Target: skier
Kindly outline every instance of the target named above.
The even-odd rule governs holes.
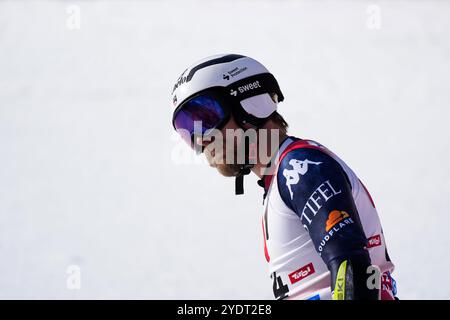
[[[249,57],[235,54],[222,54],[204,58],[186,69],[177,80],[172,90],[172,102],[174,109],[172,122],[175,129],[190,146],[198,152],[204,153],[210,165],[218,170],[223,176],[236,176],[236,194],[243,194],[243,177],[253,171],[260,179],[257,183],[264,188],[262,225],[264,240],[264,251],[273,283],[273,292],[276,299],[332,299],[337,300],[352,299],[396,299],[396,286],[391,274],[395,268],[388,255],[384,235],[375,205],[368,191],[353,171],[336,155],[324,146],[312,140],[287,135],[288,124],[277,111],[277,106],[284,98],[276,79],[261,63]],[[268,151],[267,161],[261,154]],[[247,135],[250,130],[257,134]],[[265,130],[271,134],[262,135]]]

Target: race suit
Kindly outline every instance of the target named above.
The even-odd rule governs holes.
[[[353,171],[338,157],[325,147],[314,141],[288,137],[281,144],[274,160],[276,164],[273,174],[267,174],[258,182],[265,190],[263,203],[265,207],[262,219],[262,226],[264,238],[264,251],[273,283],[273,290],[275,299],[394,299],[396,294],[395,280],[390,276],[395,268],[389,257],[379,217],[373,201],[368,191]]]

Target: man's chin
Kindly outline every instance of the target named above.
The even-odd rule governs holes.
[[[212,166],[217,169],[218,172],[222,175],[226,177],[234,177],[238,175],[239,173],[240,166],[232,165],[224,165],[220,164],[222,165],[218,165]]]
[[[215,168],[222,176],[229,177],[234,177],[238,175],[240,171],[241,165],[237,164],[227,164],[223,157],[219,156],[221,155],[216,154],[216,157],[213,157],[205,155],[210,167]],[[221,159],[218,162],[217,159]]]

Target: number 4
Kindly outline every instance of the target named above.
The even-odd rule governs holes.
[[[282,299],[286,297],[289,291],[288,285],[283,283],[281,277],[276,275],[276,272],[273,272],[271,276],[273,279],[273,292],[276,299]]]

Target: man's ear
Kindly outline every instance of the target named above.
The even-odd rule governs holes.
[[[271,93],[270,95],[272,99],[275,103],[278,103],[278,95],[275,93]]]

